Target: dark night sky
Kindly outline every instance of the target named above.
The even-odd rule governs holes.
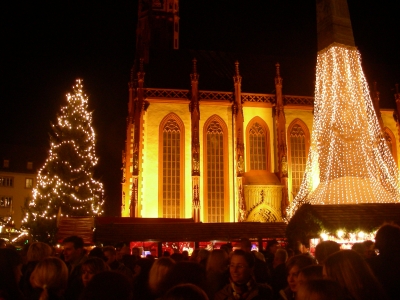
[[[100,161],[95,175],[104,183],[107,200],[105,208],[107,215],[118,215],[120,210],[121,152],[124,145],[128,95],[127,85],[135,51],[135,33],[137,17],[137,0],[122,1],[9,1],[1,6],[1,86],[0,143],[34,145],[49,148],[50,123],[56,123],[56,115],[66,102],[65,94],[71,90],[76,78],[83,78],[84,88],[89,97],[89,106],[93,113],[93,124],[97,137],[96,150]],[[180,0],[180,47],[202,50],[242,51],[299,57],[316,57],[316,21],[314,0],[257,0],[253,1],[235,0]],[[385,91],[380,91],[386,97],[381,100],[381,107],[394,107],[393,88],[395,83],[400,83],[400,23],[398,19],[400,4],[396,1],[348,0],[356,44],[362,56],[364,70],[369,81],[376,80]]]

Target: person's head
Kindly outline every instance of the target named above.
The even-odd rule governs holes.
[[[93,277],[96,274],[101,272],[110,270],[109,266],[106,263],[103,259],[96,257],[90,257],[82,263],[81,268],[82,275],[81,276],[83,284],[86,288],[87,285]]]
[[[366,256],[367,250],[366,245],[360,242],[358,243],[354,243],[352,246],[351,250],[355,251],[356,252],[361,256],[364,258],[366,258]]]
[[[231,243],[228,243],[221,245],[220,249],[226,251],[229,256],[232,251],[232,245]]]
[[[0,248],[6,248],[7,244],[6,240],[2,239],[0,239]]]
[[[7,248],[0,248],[0,290],[4,289],[12,288],[16,287],[22,275],[21,271],[22,263],[22,259],[18,253],[15,249]]]
[[[172,258],[168,257],[161,257],[154,262],[150,270],[149,275],[149,287],[153,294],[157,295],[160,291],[160,286],[163,281],[164,280],[166,275],[172,268],[176,263]]]
[[[49,295],[61,296],[64,291],[66,290],[68,281],[68,269],[65,263],[60,259],[56,257],[48,257],[38,262],[30,277],[30,282],[33,288],[37,288],[42,289],[42,293],[40,299],[48,299]]]
[[[63,253],[65,262],[70,263],[74,263],[80,259],[84,254],[84,243],[82,238],[77,236],[72,236],[65,238],[63,241]]]
[[[230,259],[229,266],[230,275],[233,282],[237,284],[245,284],[251,279],[253,272],[255,261],[254,255],[250,252],[245,251],[241,249],[233,251]]]
[[[275,240],[268,241],[267,244],[267,251],[273,254],[275,254],[279,247],[279,245],[278,241],[274,239]]]
[[[340,251],[340,245],[337,243],[333,241],[322,241],[316,246],[315,251],[315,256],[318,263],[318,264],[323,265],[326,258],[331,254]]]
[[[311,280],[299,286],[298,291],[296,297],[297,300],[343,300],[347,299],[339,284],[336,281],[319,279],[317,280]]]
[[[116,249],[112,246],[106,246],[104,247],[103,248],[103,252],[106,258],[106,261],[108,265],[109,265],[115,261],[116,259]]]
[[[105,261],[106,261],[107,258],[105,256],[103,252],[102,248],[98,247],[95,247],[88,253],[88,257],[97,257]]]
[[[286,263],[288,259],[288,254],[286,250],[281,248],[279,250],[278,248],[276,252],[275,253],[273,262],[273,266],[275,269],[278,265]]]
[[[379,250],[379,255],[389,255],[393,254],[398,255],[400,252],[400,226],[393,224],[385,224],[379,228],[376,234],[375,241],[375,248]]]
[[[27,253],[27,261],[39,261],[47,257],[48,257],[52,256],[53,252],[53,251],[52,247],[45,243],[41,242],[33,242],[29,247]]]
[[[204,266],[198,263],[190,261],[182,261],[176,263],[172,268],[169,273],[162,285],[162,293],[167,291],[174,286],[180,284],[190,283],[198,286],[203,289],[206,287],[206,272]]]
[[[252,245],[251,241],[247,238],[242,238],[240,242],[240,249],[246,252],[251,252],[252,246]]]
[[[301,269],[298,275],[298,279],[297,280],[299,285],[303,284],[311,280],[323,279],[323,267],[320,265],[311,265]]]
[[[288,260],[286,264],[287,276],[288,285],[291,291],[293,292],[297,292],[298,282],[298,275],[301,269],[314,264],[314,262],[313,258],[306,254],[300,254],[294,256]]]
[[[206,264],[210,253],[211,252],[206,249],[203,249],[203,248],[199,250],[196,257],[196,262],[197,262],[201,264],[205,267]]]
[[[82,300],[129,300],[133,299],[133,292],[129,278],[125,275],[118,272],[110,271],[105,271],[97,274],[93,276],[92,280],[89,282],[80,298]]]
[[[141,257],[142,253],[140,249],[141,248],[135,247],[133,247],[132,250],[132,255],[139,257]]]
[[[193,284],[187,283],[189,284],[180,284],[173,287],[169,290],[167,292],[161,299],[164,300],[209,300],[209,299],[206,293],[199,287]]]
[[[131,250],[129,246],[124,245],[124,246],[120,247],[122,248],[117,249],[117,260],[120,261],[122,260],[123,256],[127,255],[131,255]]]
[[[207,262],[206,269],[207,272],[211,272],[222,273],[226,271],[229,260],[229,257],[226,251],[219,249],[214,249],[210,254]]]
[[[359,254],[352,250],[341,250],[341,251],[334,253],[327,258],[323,267],[323,277],[336,281],[353,299],[365,299],[366,295],[370,299],[378,299],[383,293],[382,288],[373,274],[370,268],[364,259]]]

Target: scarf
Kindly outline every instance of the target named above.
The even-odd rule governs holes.
[[[233,282],[231,278],[230,279],[230,284],[232,288],[233,292],[233,295],[235,299],[246,299],[247,297],[254,288],[256,288],[256,282],[252,278],[245,284],[240,284],[240,285]]]

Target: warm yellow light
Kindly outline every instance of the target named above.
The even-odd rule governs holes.
[[[383,134],[370,97],[369,90],[361,65],[361,58],[358,50],[354,47],[337,44],[333,44],[318,53],[316,75],[314,114],[310,151],[302,184],[298,193],[287,211],[288,219],[292,217],[296,209],[303,203],[307,202],[313,204],[346,204],[400,202],[400,190],[398,169]]]

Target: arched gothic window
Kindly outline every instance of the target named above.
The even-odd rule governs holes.
[[[226,126],[221,119],[215,116],[215,117],[206,122],[204,130],[205,161],[205,165],[204,169],[205,173],[205,220],[208,222],[225,222],[229,212],[227,202],[228,192],[226,188],[227,186],[227,154],[226,135],[227,133]]]
[[[160,125],[160,161],[159,168],[161,168],[161,175],[159,181],[160,194],[159,209],[159,215],[164,218],[179,218],[183,217],[184,207],[183,199],[184,177],[183,156],[184,151],[183,136],[183,124],[179,118],[175,115],[168,115]]]
[[[294,199],[298,192],[303,179],[304,173],[306,166],[309,147],[309,134],[307,128],[300,120],[295,120],[289,128],[289,139],[290,159],[291,181],[291,193]]]
[[[256,117],[248,123],[247,130],[247,156],[248,170],[269,170],[269,155],[268,157],[269,149],[269,133],[268,128],[265,122],[260,118]]]

